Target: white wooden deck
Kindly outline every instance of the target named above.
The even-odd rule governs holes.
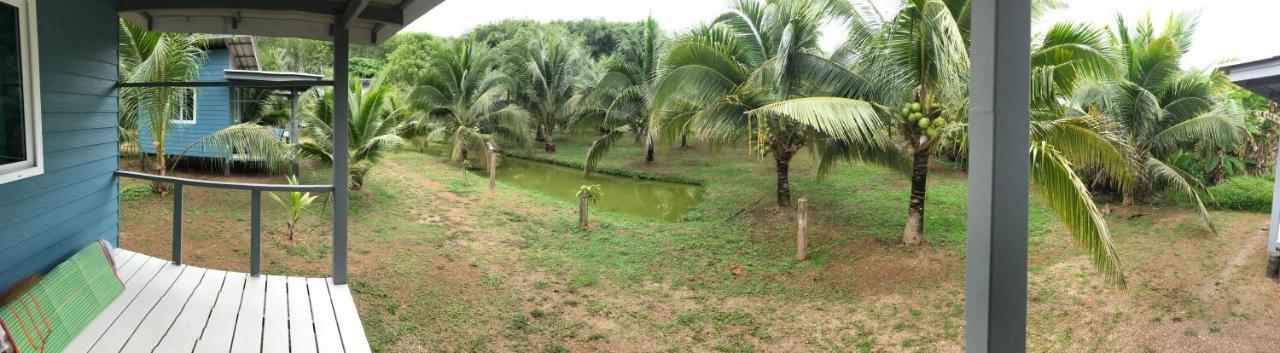
[[[109,352],[113,353],[156,352],[210,352],[229,353],[252,352],[286,353],[371,352],[350,292],[345,285],[333,285],[330,279],[275,276],[260,276],[175,265],[168,261],[121,249],[118,259],[120,277],[125,283],[124,292],[99,315],[63,352]]]

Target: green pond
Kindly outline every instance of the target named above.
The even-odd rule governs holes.
[[[598,173],[583,179],[582,170],[544,163],[508,157],[501,160],[497,173],[497,179],[504,183],[548,195],[575,205],[577,204],[576,193],[581,185],[600,185],[604,195],[592,208],[629,214],[656,220],[677,221],[702,200],[705,190],[701,186],[599,174]],[[475,173],[487,179],[487,171],[476,169]]]
[[[590,207],[659,220],[676,221],[699,202],[703,201],[703,186],[686,184],[662,182],[609,175],[595,174],[582,179],[582,170],[540,162],[508,158],[498,163],[498,181],[545,194],[577,205],[577,189],[583,185],[599,185],[604,193],[604,197]],[[476,171],[477,174],[488,174],[488,171]]]

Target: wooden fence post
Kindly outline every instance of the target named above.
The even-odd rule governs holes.
[[[797,221],[798,223],[796,243],[797,246],[796,259],[800,261],[806,260],[807,234],[808,212],[808,207],[809,203],[806,197],[798,200],[797,207]]]
[[[497,154],[495,150],[491,147],[489,150],[489,163],[488,167],[489,177],[489,190],[492,194],[496,189],[496,172]]]
[[[579,197],[579,224],[581,229],[586,230],[588,227],[589,220],[588,219],[588,199],[585,197]]]

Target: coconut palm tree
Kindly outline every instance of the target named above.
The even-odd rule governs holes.
[[[458,40],[446,48],[433,52],[424,75],[417,79],[418,86],[409,97],[409,104],[415,112],[402,130],[407,136],[427,136],[429,140],[445,139],[451,143],[451,161],[465,163],[473,152],[485,151],[491,143],[494,147],[509,146],[527,146],[530,121],[529,113],[509,99],[515,83],[498,69],[499,59],[493,51],[486,46]]]
[[[589,91],[575,124],[596,127],[605,134],[593,141],[584,164],[584,173],[589,174],[617,141],[626,134],[633,133],[637,143],[646,143],[646,162],[653,162],[655,153],[655,137],[650,133],[651,105],[659,80],[658,72],[661,61],[663,35],[655,19],[651,17],[645,22],[643,35],[638,46],[627,46],[625,50],[604,64],[606,73]]]
[[[580,42],[561,30],[531,31],[520,33],[521,38],[511,42],[506,67],[519,86],[512,92],[531,115],[539,137],[544,139],[545,152],[556,152],[554,137],[556,130],[571,121],[576,112],[582,97],[578,94],[585,83],[580,79],[593,63]]]
[[[850,96],[876,96],[880,93],[863,78],[852,75],[838,76],[830,73],[840,70],[840,66],[822,56],[816,42],[821,24],[828,19],[825,1],[741,0],[734,3],[731,11],[677,39],[663,61],[663,75],[654,95],[653,109],[665,136],[678,136],[687,131],[713,143],[731,143],[746,140],[756,154],[773,156],[777,178],[776,202],[779,207],[789,206],[791,201],[789,174],[791,160],[801,149],[839,140],[852,150],[886,148],[883,123],[870,103],[861,100],[845,99],[832,101],[813,96],[821,87],[836,86],[847,88]],[[691,107],[695,109],[687,112],[673,107]],[[816,148],[821,153],[830,149]]]
[[[846,154],[862,160],[889,161],[893,156],[876,156],[885,153],[904,153],[911,161],[912,190],[904,241],[910,245],[922,242],[925,193],[929,158],[936,156],[962,156],[967,154],[967,35],[959,23],[965,23],[966,9],[954,10],[943,0],[909,0],[893,19],[864,20],[855,15],[849,40],[831,59],[844,65],[842,69],[826,71],[828,79],[818,86],[828,97],[793,99],[768,106],[767,111],[789,111],[796,115],[839,115],[832,107],[871,99],[885,124],[896,148],[878,149],[850,148],[848,142],[836,141],[822,147],[831,150],[823,160],[823,170]],[[1089,78],[1104,77],[1116,71],[1101,31],[1084,26],[1059,25],[1045,35],[1033,53],[1033,101],[1032,142],[1029,148],[1032,187],[1066,226],[1077,244],[1088,251],[1095,265],[1109,278],[1123,284],[1123,274],[1110,239],[1108,227],[1076,169],[1097,170],[1123,189],[1134,180],[1123,140],[1116,135],[1117,127],[1103,118],[1074,109],[1061,97],[1077,90],[1080,82]],[[891,94],[866,95],[868,86],[880,87]],[[856,77],[866,77],[872,84],[848,85],[859,81]]]
[[[395,93],[389,86],[381,84],[384,80],[380,77],[375,79],[369,88],[363,88],[359,80],[353,79],[348,87],[351,110],[348,117],[349,131],[349,173],[352,189],[361,189],[369,170],[405,141],[398,133],[407,110],[390,103]],[[301,117],[306,127],[303,132],[304,141],[294,146],[294,153],[300,158],[317,160],[332,166],[334,150],[333,141],[333,89],[324,89],[311,95],[312,100],[310,110]]]
[[[966,108],[968,61],[966,29],[961,26],[963,15],[941,0],[908,0],[893,18],[869,23],[850,32],[850,39],[832,58],[855,66],[855,72],[868,73],[882,72],[873,76],[878,85],[897,93],[879,101],[893,114],[888,114],[896,138],[911,161],[911,189],[904,243],[919,244],[923,241],[927,181],[931,156],[937,151],[943,130]]]
[[[203,37],[199,35],[149,32],[126,21],[120,20],[120,75],[123,82],[193,82],[204,54],[201,48]],[[190,88],[166,87],[149,87],[145,88],[122,88],[120,94],[120,119],[121,135],[129,138],[121,140],[132,140],[138,126],[145,125],[153,138],[156,156],[151,166],[154,173],[164,175],[168,171],[165,144],[171,121],[177,119],[183,108],[183,96]],[[167,184],[153,183],[153,191],[164,192]]]
[[[1079,92],[1077,99],[1084,106],[1095,107],[1122,127],[1124,139],[1133,149],[1140,182],[1133,188],[1123,191],[1125,205],[1161,187],[1171,187],[1191,199],[1206,224],[1215,229],[1204,204],[1204,197],[1212,198],[1201,181],[1171,161],[1182,152],[1210,150],[1220,152],[1233,149],[1248,138],[1244,123],[1245,115],[1235,101],[1221,99],[1214,89],[1214,78],[1205,71],[1180,69],[1181,59],[1190,49],[1195,26],[1194,18],[1185,14],[1176,14],[1170,17],[1162,31],[1157,31],[1149,18],[1139,21],[1135,29],[1122,17],[1118,17],[1110,35],[1121,56],[1121,77],[1101,83]]]

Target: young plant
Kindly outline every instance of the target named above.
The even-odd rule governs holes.
[[[319,197],[308,192],[289,192],[286,197],[282,197],[274,193],[269,194],[274,201],[286,209],[288,213],[286,224],[288,232],[288,240],[293,241],[297,223],[300,220],[302,213]],[[297,178],[293,176],[287,176],[290,185],[299,185]]]
[[[588,217],[588,203],[593,203],[599,200],[603,195],[600,185],[582,185],[576,195],[579,200],[579,226],[585,231],[588,227],[589,222]]]

